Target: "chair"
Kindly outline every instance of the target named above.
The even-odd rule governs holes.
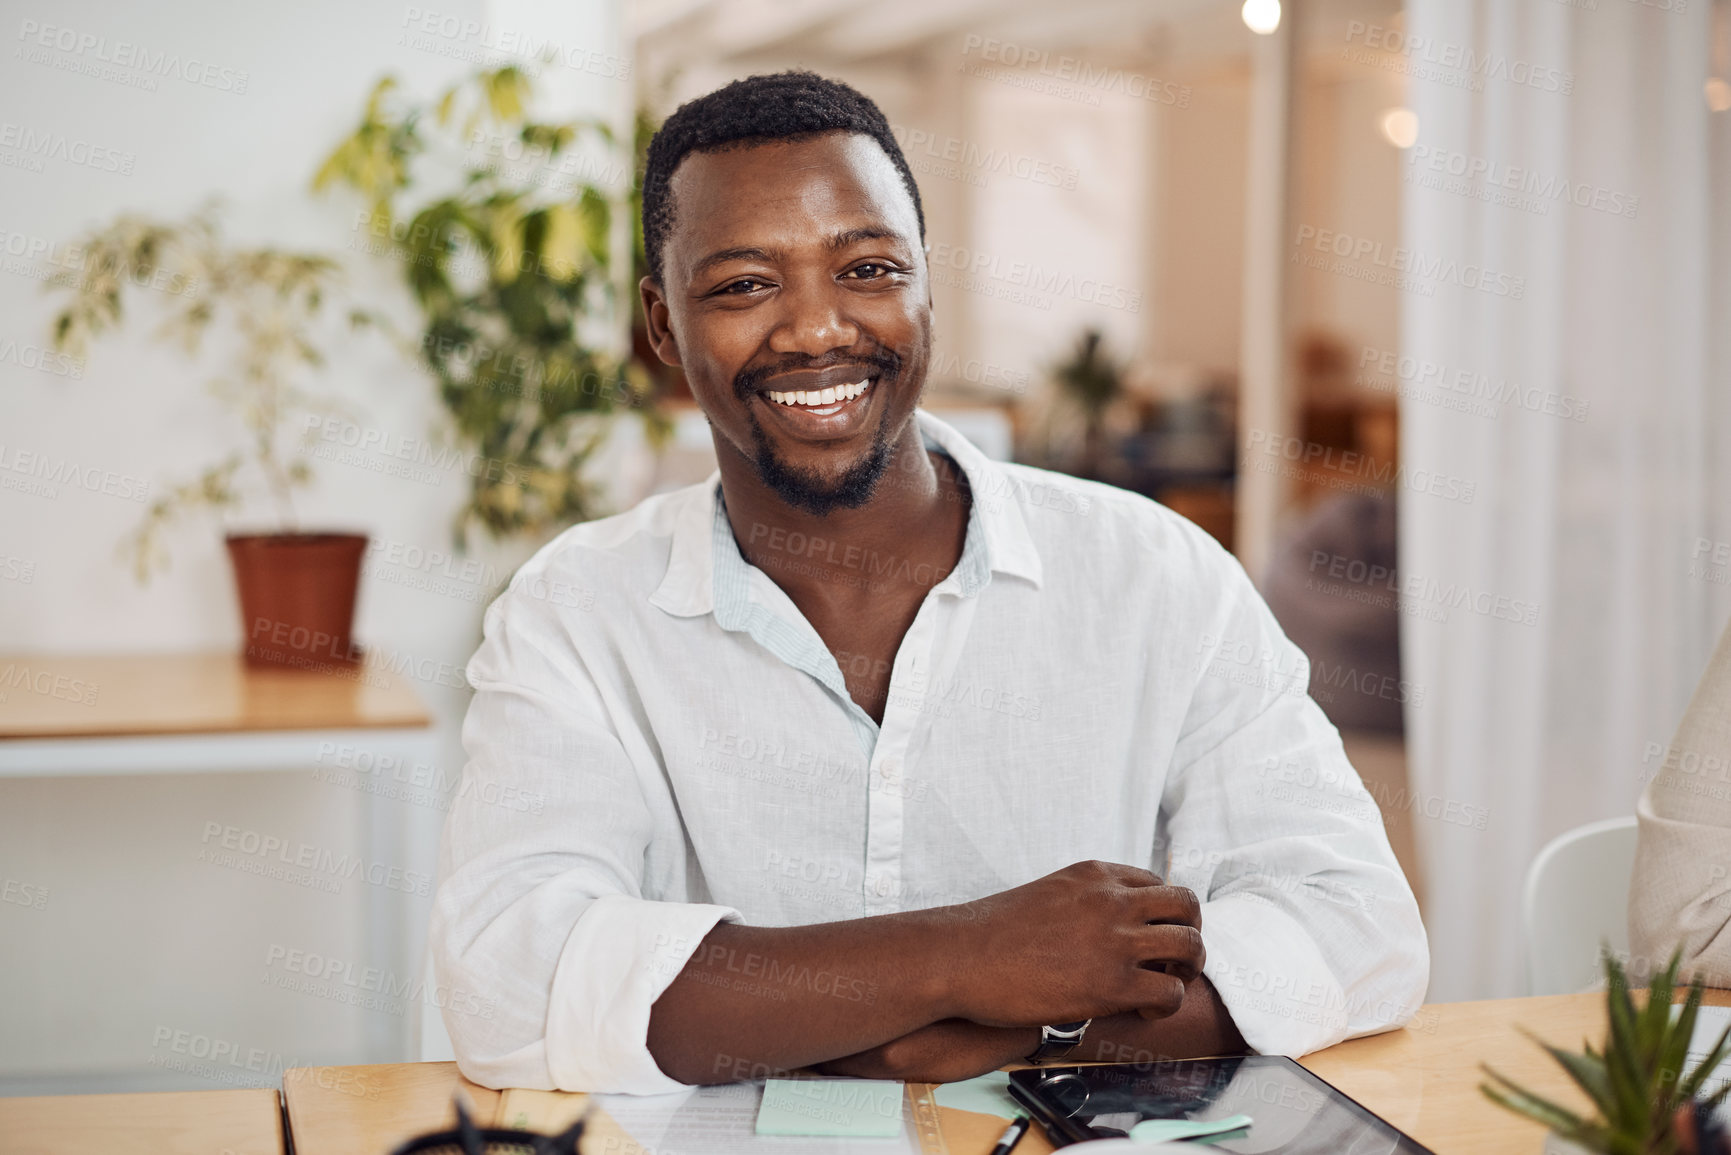
[[[1599,960],[1602,944],[1626,956],[1628,949],[1628,900],[1637,840],[1636,818],[1629,816],[1582,825],[1555,838],[1537,854],[1526,876],[1522,912],[1528,995],[1543,995],[1578,992],[1594,987],[1602,974]]]

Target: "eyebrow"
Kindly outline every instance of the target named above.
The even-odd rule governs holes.
[[[747,246],[720,250],[703,257],[693,267],[693,275],[700,275],[719,265],[738,260],[756,260],[774,264],[784,255],[780,251]],[[899,236],[893,229],[881,226],[862,226],[834,234],[826,241],[826,247],[833,253],[863,241],[893,239]]]

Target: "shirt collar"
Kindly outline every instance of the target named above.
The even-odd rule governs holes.
[[[1041,561],[1022,513],[1017,486],[999,463],[992,461],[953,427],[920,408],[914,413],[924,440],[952,456],[968,480],[972,495],[966,541],[957,572],[963,595],[971,595],[985,585],[989,573],[1001,573],[1026,580],[1039,587],[1043,574]],[[698,487],[673,520],[669,562],[665,575],[649,601],[674,616],[698,616],[715,611],[715,581],[718,551],[729,550],[737,559],[738,548],[727,528],[720,504],[720,478],[717,470]]]

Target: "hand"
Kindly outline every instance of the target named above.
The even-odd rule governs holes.
[[[991,1071],[1023,1058],[1035,1049],[1039,1041],[1038,1029],[991,1027],[961,1019],[945,1019],[871,1049],[818,1065],[816,1069],[827,1075],[933,1083],[962,1081]]]
[[[947,962],[951,1015],[995,1027],[1026,1027],[1082,1020],[1137,1010],[1148,1020],[1172,1015],[1183,1003],[1186,985],[1200,974],[1205,960],[1198,899],[1189,889],[1164,885],[1162,879],[1149,871],[1124,865],[1090,861],[1077,863],[1015,889],[948,909],[955,923],[954,950]]]

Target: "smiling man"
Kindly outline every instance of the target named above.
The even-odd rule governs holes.
[[[481,1084],[650,1093],[813,1065],[840,1074],[938,1080],[965,1079],[1018,1059],[1144,1059],[1251,1050],[1294,1055],[1405,1022],[1422,1000],[1427,974],[1425,934],[1372,802],[1306,690],[1309,670],[1230,555],[1194,526],[1143,497],[990,459],[920,408],[934,320],[918,189],[878,107],[849,87],[802,72],[741,80],[677,110],[651,144],[643,193],[648,275],[640,289],[656,354],[683,370],[712,428],[720,470],[708,481],[565,533],[530,561],[488,611],[464,736],[470,760],[447,826],[431,939],[441,989],[485,995],[444,1005],[462,1071]]]

